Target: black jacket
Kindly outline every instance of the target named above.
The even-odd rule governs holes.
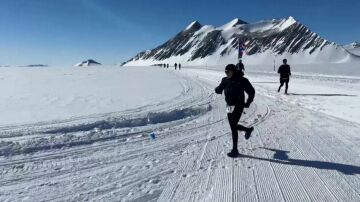
[[[255,90],[247,78],[244,77],[239,75],[236,75],[232,78],[228,78],[226,77],[222,78],[222,80],[219,86],[215,88],[215,92],[218,94],[222,94],[223,90],[225,95],[225,100],[228,105],[234,105],[245,106],[245,97],[244,92],[248,93],[248,98],[246,103],[249,104],[253,101],[255,94]]]
[[[244,76],[244,70],[245,72],[244,64],[242,63],[237,63],[236,67],[238,72],[238,74],[239,72],[241,76]]]
[[[245,68],[244,69],[244,64],[242,63],[237,63],[236,68],[237,66],[237,70],[244,72]]]
[[[279,75],[280,73],[280,78],[289,78],[291,74],[290,66],[286,64],[285,66],[284,64],[280,66],[278,70]]]

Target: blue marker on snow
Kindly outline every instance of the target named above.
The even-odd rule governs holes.
[[[156,135],[154,132],[148,135],[154,140],[156,139]]]

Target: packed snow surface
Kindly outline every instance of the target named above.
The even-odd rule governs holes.
[[[87,115],[120,111],[163,102],[180,95],[183,88],[174,75],[168,72],[162,71],[158,69],[149,69],[148,67],[136,68],[106,67],[94,67],[82,69],[71,67],[55,68],[51,67],[43,68],[0,68],[0,110],[2,115],[0,117],[0,126],[7,125],[30,123],[44,121],[64,119]]]
[[[0,134],[0,201],[221,201],[225,202],[240,201],[360,201],[360,119],[359,115],[360,79],[353,75],[322,75],[310,73],[294,72],[290,82],[289,95],[276,92],[279,77],[272,71],[247,71],[246,75],[253,84],[257,92],[254,102],[245,112],[240,121],[243,125],[256,127],[249,141],[239,132],[239,150],[242,156],[233,160],[225,155],[231,148],[231,135],[227,119],[223,95],[214,95],[214,89],[224,75],[223,69],[189,68],[185,67],[180,71],[156,67],[138,68],[129,67],[125,69],[53,69],[43,70],[2,69],[1,92],[5,97],[15,103],[13,110],[3,107],[3,121],[14,124],[10,127],[2,127]],[[15,117],[28,121],[19,111],[24,111],[36,118],[37,110],[56,114],[41,117],[54,120],[17,126]],[[72,109],[64,113],[58,113],[65,108]],[[77,118],[64,118],[70,113]],[[79,94],[82,99],[77,100],[73,97]],[[30,106],[37,106],[36,110],[30,111]],[[53,109],[46,104],[53,104],[57,107]],[[61,100],[52,102],[52,96]],[[20,94],[26,99],[21,102]],[[107,111],[112,113],[99,113]]]

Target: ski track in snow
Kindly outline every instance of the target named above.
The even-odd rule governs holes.
[[[0,176],[0,201],[178,201],[344,201],[360,201],[360,151],[358,146],[360,130],[360,124],[336,118],[291,104],[282,99],[260,94],[268,89],[254,83],[258,93],[252,106],[246,110],[240,121],[246,125],[252,125],[256,128],[251,138],[245,142],[243,133],[239,133],[239,147],[242,157],[234,159],[229,158],[225,155],[231,148],[231,135],[226,116],[223,96],[215,95],[212,90],[219,83],[212,75],[190,69],[175,73],[184,90],[181,95],[167,102],[145,106],[140,109],[81,117],[55,122],[15,126],[2,128],[0,136]],[[149,113],[169,118],[161,121],[148,122]],[[157,139],[152,140],[148,134],[154,131]],[[178,110],[187,112],[180,115]]]

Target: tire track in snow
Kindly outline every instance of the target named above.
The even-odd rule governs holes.
[[[105,145],[105,147],[102,143],[100,146],[101,147],[95,146],[92,148],[90,148],[91,149],[95,149],[101,151],[110,147],[116,146],[121,144],[114,143],[116,144],[110,143],[112,144]],[[89,148],[87,147],[80,151],[77,151],[80,153],[71,153],[74,155],[78,156],[78,154],[89,151]],[[54,165],[57,165],[52,163],[46,164],[48,163],[43,163],[44,168],[48,168]],[[60,155],[66,155],[61,151],[59,151],[58,158],[61,157],[59,158],[63,157]],[[52,155],[50,155],[48,159],[51,162],[54,156]],[[192,104],[190,105],[193,105],[198,104],[191,101],[186,101]],[[44,162],[42,158],[41,159],[41,155],[40,157],[37,161]],[[206,96],[208,96],[208,98],[212,99],[212,95],[211,94]],[[22,163],[21,160],[18,160],[17,163]],[[187,129],[189,130],[193,129],[191,128]],[[170,133],[174,131],[172,131],[167,132]],[[185,137],[184,141],[187,141]],[[202,101],[204,104],[204,99]],[[197,128],[196,124],[195,122],[195,125]],[[202,128],[198,128],[199,130]],[[113,162],[111,163],[115,163],[117,162]],[[97,168],[96,166],[93,168]],[[81,164],[83,164],[84,163],[79,163]],[[176,140],[177,139],[173,140],[176,141]],[[169,142],[166,143],[169,144]],[[102,159],[97,159],[100,160]],[[102,161],[104,160],[103,158]],[[33,158],[32,160],[34,160]],[[76,162],[78,163],[80,162]],[[50,169],[46,169],[48,170]],[[70,150],[71,152],[71,149]]]
[[[297,107],[290,106],[285,103],[258,96],[253,105],[241,119],[244,123],[256,126],[253,137],[246,142],[240,134],[239,145],[243,154],[250,156],[232,160],[225,155],[230,150],[231,134],[225,115],[223,97],[214,97],[212,88],[214,82],[195,81],[194,77],[178,74],[184,81],[186,92],[195,94],[196,89],[200,90],[198,98],[183,99],[178,106],[188,106],[204,104],[212,104],[212,110],[202,116],[183,122],[156,124],[148,129],[158,130],[156,141],[148,139],[148,130],[143,128],[127,138],[125,143],[114,140],[99,142],[95,144],[45,152],[40,152],[26,156],[14,156],[12,162],[0,161],[1,176],[6,175],[6,180],[18,178],[12,185],[1,186],[0,199],[20,200],[27,195],[29,199],[38,200],[72,201],[87,200],[111,201],[115,200],[182,201],[275,201],[350,200],[360,198],[357,194],[358,175],[343,175],[337,172],[319,171],[314,168],[302,167],[284,162],[280,163],[271,157],[275,152],[260,148],[266,147],[291,151],[290,156],[297,159],[318,159],[349,163],[356,155],[345,155],[353,149],[340,150],[345,143],[333,134],[329,140],[324,133],[314,137],[305,135],[313,127],[319,127],[313,124],[308,130],[300,123],[305,114],[313,122],[317,116]],[[166,109],[172,102],[157,107]],[[25,178],[33,173],[35,178]],[[63,190],[60,192],[49,192],[49,190]],[[325,118],[323,122],[333,123]],[[320,187],[312,187],[314,183]],[[349,188],[349,195],[345,195]]]
[[[290,166],[284,166],[280,164],[270,162],[269,161],[270,165],[273,169],[274,174],[283,197],[284,197],[285,201],[311,201],[303,185],[300,181],[298,176]],[[278,113],[276,108],[276,110],[272,110],[272,114],[266,122],[260,126],[257,127],[257,131],[259,132],[258,138],[262,145],[268,147],[273,145],[274,146],[279,147],[278,140],[279,142],[279,138],[276,138],[278,131],[282,131],[286,128],[286,124],[281,125],[273,123],[275,121],[279,123],[283,123],[289,121],[291,124],[292,120],[288,120],[288,117]],[[265,142],[263,137],[267,137]],[[268,159],[271,159],[268,154],[267,155]],[[270,106],[275,109],[274,105]]]

